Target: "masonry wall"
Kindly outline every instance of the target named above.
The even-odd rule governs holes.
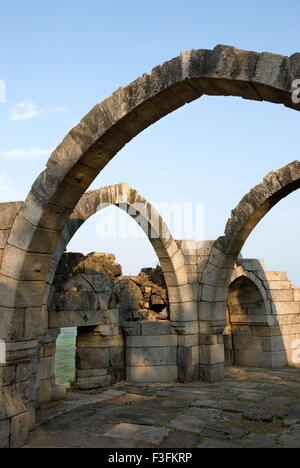
[[[294,287],[288,279],[285,272],[275,271],[269,272],[264,270],[264,264],[262,260],[246,259],[239,259],[232,277],[233,282],[229,290],[227,315],[228,319],[225,335],[225,351],[227,359],[227,363],[236,365],[272,368],[278,368],[286,366],[300,367],[299,351],[300,335],[300,298],[299,289]]]
[[[145,382],[149,383],[170,382],[175,382],[178,378],[178,338],[169,321],[143,321],[139,322],[128,322],[122,326],[126,334],[126,380],[133,382]]]

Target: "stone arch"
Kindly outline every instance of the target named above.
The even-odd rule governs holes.
[[[155,67],[150,75],[145,74],[125,88],[120,88],[100,104],[96,105],[82,120],[80,124],[73,128],[53,153],[48,161],[46,170],[37,178],[13,225],[8,242],[10,254],[14,251],[14,264],[8,268],[5,260],[1,272],[7,279],[3,281],[3,287],[10,292],[3,297],[4,306],[12,307],[27,307],[38,306],[42,299],[43,283],[49,262],[59,239],[65,223],[81,197],[93,180],[123,146],[147,127],[174,110],[204,95],[220,95],[239,96],[247,99],[280,103],[296,110],[300,110],[300,104],[294,102],[292,95],[294,91],[293,83],[300,73],[300,54],[296,53],[290,57],[239,50],[233,47],[218,46],[213,50],[189,50],[161,66]],[[33,292],[29,295],[24,293],[25,286]]]
[[[233,47],[218,46],[213,50],[190,50],[154,69],[124,88],[120,88],[100,104],[96,105],[67,135],[48,160],[46,169],[35,181],[31,190],[16,216],[3,252],[0,288],[1,306],[16,316],[31,316],[34,323],[41,323],[41,329],[32,334],[32,340],[27,342],[23,335],[14,346],[14,355],[22,356],[26,361],[36,346],[36,339],[43,331],[43,301],[46,277],[50,263],[65,225],[78,202],[93,180],[125,144],[146,128],[166,115],[205,94],[210,95],[238,96],[247,99],[277,103],[299,111],[300,105],[292,96],[295,90],[293,84],[300,74],[300,54],[296,53],[290,57],[239,50]],[[21,445],[14,438],[18,431],[11,430],[11,445]],[[29,413],[24,409],[24,426],[28,427]],[[9,419],[13,426],[13,419],[16,415]],[[0,317],[0,327],[4,318]]]
[[[128,183],[119,183],[121,184],[104,187],[85,193],[78,203],[66,224],[56,249],[51,260],[51,266],[48,271],[46,278],[46,284],[51,286],[60,259],[72,237],[75,235],[78,230],[89,218],[102,209],[114,205],[128,213],[140,226],[147,236],[155,251],[160,262],[171,298],[177,295],[179,304],[183,300],[184,288],[190,288],[184,256],[180,248],[173,238],[166,224],[155,208],[143,197],[134,189],[129,187]],[[48,292],[48,288],[46,288],[46,295]]]
[[[297,160],[276,171],[270,172],[263,180],[263,182],[251,189],[249,193],[245,195],[235,209],[231,212],[231,216],[226,224],[224,236],[218,238],[211,249],[210,260],[218,270],[215,283],[215,302],[219,303],[226,300],[227,290],[233,269],[241,250],[249,236],[255,227],[270,210],[280,201],[294,191],[300,188],[300,162]]]
[[[200,342],[206,342],[208,336],[214,336],[213,340],[218,341],[218,348],[212,351],[209,345],[209,353],[206,345],[200,346],[200,362],[202,355],[209,355],[200,366],[203,376],[207,374],[207,366],[213,363],[216,368],[216,376],[222,379],[224,357],[221,339],[226,323],[226,304],[231,277],[242,247],[252,231],[262,218],[281,200],[300,187],[300,161],[295,161],[280,169],[269,173],[263,180],[263,182],[252,189],[242,199],[235,209],[231,212],[231,216],[227,222],[224,235],[220,237],[210,245],[210,251],[205,265],[200,275],[200,281],[202,285],[202,293],[199,305],[200,336]]]
[[[254,366],[261,367],[271,367],[270,353],[264,353],[264,340],[263,335],[271,326],[269,319],[271,312],[271,303],[269,299],[263,283],[264,271],[258,260],[251,260],[252,263],[256,263],[255,268],[257,268],[256,272],[247,270],[247,259],[244,267],[242,259],[234,270],[231,278],[231,282],[229,287],[226,308],[226,327],[224,333],[224,341],[225,365],[236,365],[250,367]],[[270,331],[266,333],[271,335]]]

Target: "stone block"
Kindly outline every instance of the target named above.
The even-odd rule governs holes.
[[[106,387],[110,385],[111,383],[111,378],[110,374],[105,376],[101,376],[84,378],[77,378],[75,383],[75,387],[79,389],[85,390],[89,390],[93,389]]]
[[[178,365],[181,366],[189,366],[198,365],[199,363],[199,346],[186,347],[178,346]]]
[[[76,359],[77,364],[77,368],[83,370],[105,368],[109,367],[109,348],[77,348]]]
[[[141,324],[142,331],[142,335],[146,336],[165,335],[169,335],[171,332],[171,323],[168,321],[142,321]]]
[[[126,365],[130,367],[138,367],[161,366],[177,366],[177,347],[149,347],[147,348],[128,348],[126,355]]]
[[[36,307],[40,307],[43,297],[45,286],[44,281],[19,281],[0,275],[0,289],[1,305],[4,307],[10,308]]]
[[[3,401],[5,409],[6,414],[8,418],[21,414],[26,411],[26,405],[23,398],[27,395],[23,395],[24,391],[20,385],[11,385],[13,386],[3,387]]]
[[[120,368],[124,367],[125,363],[125,353],[124,346],[120,346],[118,347],[110,347],[109,350],[109,358],[110,366],[118,368]]]
[[[67,395],[67,393],[65,385],[56,385],[52,388],[51,395],[51,401],[59,401],[65,399]]]
[[[127,336],[139,336],[141,333],[141,322],[124,322],[122,325],[122,329],[123,329]]]
[[[213,302],[213,301],[217,302],[226,301],[228,294],[228,288],[222,287],[216,287],[207,285],[203,285],[202,294],[202,299],[200,299],[204,302]]]
[[[50,378],[48,379],[42,380],[40,381],[39,394],[39,401],[40,405],[46,404],[50,402],[51,401],[52,393],[52,379]]]
[[[60,237],[60,231],[56,231],[47,229],[41,229],[34,226],[29,222],[17,215],[14,224],[9,237],[9,244],[25,251],[35,252],[41,254],[48,254],[52,255],[55,250]]]
[[[294,299],[294,289],[276,290],[272,289],[267,291],[267,295],[270,300],[273,300],[273,302],[292,302]]]
[[[187,347],[199,346],[198,345],[198,334],[194,334],[192,335],[178,335],[178,346]]]
[[[127,381],[131,382],[140,383],[166,383],[175,382],[178,377],[177,366],[161,366],[139,367],[131,367],[127,366],[126,373],[126,377]]]
[[[0,449],[7,448],[9,448],[9,420],[4,420],[6,421],[0,421]]]
[[[172,322],[178,322],[193,321],[197,320],[197,303],[193,301],[192,302],[178,303],[176,303],[170,304],[170,318]]]
[[[200,345],[199,347],[200,357],[200,361],[201,365],[204,364],[214,364],[223,363],[225,358],[224,357],[224,345],[222,344],[217,344],[215,345]]]
[[[146,347],[144,348],[153,347],[177,347],[177,335],[157,335],[155,336],[128,336],[126,339],[126,344],[127,348],[135,348],[142,347],[140,348]]]
[[[28,380],[31,374],[32,370],[31,363],[21,363],[16,366],[16,382],[23,382]],[[1,369],[0,371],[1,373]]]
[[[168,272],[164,273],[166,284],[170,287],[175,287],[179,285],[184,285],[189,283],[189,279],[187,271],[187,267],[185,265],[180,268],[174,272]]]
[[[24,308],[12,308],[0,307],[0,339],[4,341],[22,341],[24,338]]]
[[[13,365],[1,365],[0,368],[0,387],[3,387],[8,386],[14,383],[16,374],[15,366]],[[1,421],[1,417],[0,419]]]
[[[171,332],[172,334],[185,335],[189,335],[198,334],[199,330],[199,326],[198,321],[194,321],[192,322],[172,322],[172,328]]]
[[[0,249],[4,249],[7,242],[9,236],[10,230],[0,230]]]
[[[112,324],[108,325],[100,325],[95,327],[94,329],[94,333],[96,333],[100,335],[101,336],[107,336],[119,335],[121,331],[121,326],[120,328],[119,324]]]
[[[43,334],[43,331],[46,331],[48,327],[48,314],[47,307],[38,307],[34,308],[26,308],[25,311],[24,335],[24,340],[32,340]]]
[[[28,438],[30,423],[30,415],[28,411],[24,413],[17,416],[13,417],[11,421],[10,438],[10,448],[18,448],[23,446],[27,442]]]
[[[124,339],[123,335],[106,336],[96,335],[89,335],[91,336],[83,335],[78,335],[77,340],[77,348],[105,348],[123,346],[124,344]]]
[[[193,299],[196,303],[200,301],[201,301],[203,285],[197,282],[191,285],[193,293]]]
[[[274,336],[270,337],[262,337],[262,347],[263,351],[281,351],[285,350],[285,346],[283,340],[284,339],[280,336]]]
[[[97,377],[104,376],[108,374],[107,369],[90,369],[88,370],[77,370],[76,373],[78,378],[82,378]]]
[[[51,357],[43,357],[40,359],[41,373],[41,379],[43,380],[48,379],[54,376],[54,366],[55,364],[54,357],[50,356]]]
[[[0,229],[3,230],[10,230],[13,224],[15,218],[21,206],[22,206],[23,202],[7,202],[3,203],[0,203]]]
[[[198,305],[198,317],[199,321],[206,321],[221,320],[225,318],[226,314],[226,302],[218,302],[214,303],[210,302],[207,302],[203,301],[205,302],[200,302]]]
[[[66,311],[65,310],[61,311],[49,311],[49,328],[59,328],[78,327],[97,326],[101,321],[101,317],[103,312],[98,310],[70,310]]]
[[[1,271],[3,275],[16,279],[33,281],[31,280],[43,280],[46,276],[49,266],[51,256],[49,254],[33,253],[28,253],[7,243],[7,245],[3,254]]]
[[[168,288],[169,300],[170,303],[176,303],[193,302],[194,298],[193,297],[193,289],[190,284],[186,284],[186,285],[175,287],[170,287]]]
[[[52,343],[48,343],[43,345],[43,356],[46,357],[55,356],[56,350],[56,342]]]
[[[220,381],[224,380],[224,363],[212,364],[203,364],[201,363],[199,367],[200,378],[205,381],[211,383],[219,382]]]
[[[46,334],[43,339],[43,343],[51,343],[56,342],[56,341],[58,337],[61,332],[59,328],[55,329],[48,329]]]
[[[287,279],[287,273],[282,271],[260,271],[259,270],[258,275],[261,280],[272,281],[286,281]]]
[[[291,287],[291,283],[288,281],[283,281],[275,280],[273,281],[269,280],[267,281],[263,281],[263,286],[264,284],[265,289],[276,290],[283,290],[290,289]]]
[[[263,268],[264,270],[264,260],[262,259],[253,259],[239,258],[237,262],[237,264],[243,266],[244,269],[250,271],[261,271]]]
[[[300,303],[296,302],[277,302],[271,304],[272,312],[275,316],[278,315],[291,315],[291,314],[295,315],[299,314],[300,310]]]
[[[189,365],[179,365],[178,368],[178,380],[183,383],[185,383],[194,382],[199,380],[199,365],[197,364],[193,365],[191,364]]]
[[[300,288],[294,288],[294,300],[296,301],[300,301]]]

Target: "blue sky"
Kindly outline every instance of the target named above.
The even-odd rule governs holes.
[[[218,44],[233,45],[242,49],[271,52],[286,55],[299,51],[299,1],[282,2],[265,0],[248,2],[228,1],[205,2],[168,0],[145,2],[54,0],[50,2],[14,0],[2,3],[0,13],[0,80],[5,80],[7,89],[6,104],[0,104],[0,201],[24,199],[34,180],[43,169],[50,154],[64,136],[96,103],[100,102],[120,86],[124,86],[162,62],[176,56],[183,50],[193,48],[212,48]],[[211,239],[221,235],[230,212],[246,192],[270,171],[299,158],[299,113],[274,104],[251,102],[235,98],[204,97],[179,110],[149,128],[127,145],[103,171],[93,184],[92,188],[126,181],[153,203],[203,203],[205,212],[205,238]],[[290,279],[300,287],[299,259],[300,209],[300,193],[296,192],[278,205],[257,227],[245,245],[243,256],[265,258],[267,269],[286,270]],[[155,265],[157,260],[147,239],[100,239],[97,233],[103,216],[116,216],[112,208],[88,221],[70,244],[70,250],[115,252],[125,272],[136,273],[142,265]]]

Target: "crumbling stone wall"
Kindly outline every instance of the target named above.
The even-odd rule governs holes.
[[[280,271],[264,271],[264,260],[239,258],[234,270],[227,300],[227,325],[224,333],[225,343],[225,363],[234,365],[270,368],[278,368],[286,366],[300,367],[299,354],[295,355],[300,342],[300,289],[293,286],[287,278],[287,273]]]
[[[158,321],[169,324],[168,333],[170,333],[168,294],[164,276],[160,267],[143,269],[138,276],[122,276],[121,266],[115,262],[115,255],[103,253],[94,253],[86,256],[78,253],[65,253],[62,257],[53,284],[54,289],[49,306],[49,324],[52,334],[56,339],[60,328],[76,326],[77,330],[75,387],[79,389],[90,389],[108,385],[126,378],[125,346],[126,322]],[[55,383],[54,363],[55,359],[55,342],[43,344],[43,353],[47,354],[41,358],[41,379],[39,399],[42,404],[53,399],[53,390],[56,400],[61,393]],[[155,361],[151,358],[148,362],[148,372]],[[160,359],[161,366],[167,363],[161,354]],[[178,365],[173,359],[173,367]],[[127,376],[131,373],[128,368]],[[127,363],[129,358],[127,353]]]

